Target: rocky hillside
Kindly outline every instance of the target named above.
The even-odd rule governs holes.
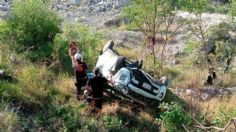
[[[125,5],[129,4],[129,0],[118,0],[120,1],[114,0],[73,0],[63,1],[53,0],[50,5],[53,10],[61,17],[63,21],[63,25],[68,24],[82,23],[90,26],[94,28],[94,29],[102,34],[104,38],[114,40],[116,45],[128,47],[132,48],[136,46],[137,52],[142,52],[141,49],[144,42],[144,36],[142,32],[136,31],[126,31],[121,28],[123,20],[120,17],[122,9]],[[189,29],[185,26],[182,26],[179,31],[175,34],[173,42],[167,46],[165,51],[165,55],[168,60],[170,60],[166,62],[171,65],[177,63],[176,58],[183,50],[186,46],[187,41],[188,41],[193,37],[190,33]],[[203,27],[205,31],[210,27],[229,20],[229,16],[224,14],[212,13],[202,13],[202,19]],[[0,3],[0,19],[5,19],[8,15],[12,4],[12,0],[6,0],[1,2]],[[185,19],[196,19],[194,15],[187,12],[178,11],[177,15],[176,20]],[[224,3],[227,1],[217,1],[219,0],[211,2]],[[236,65],[236,59],[235,59],[234,65]],[[159,54],[156,55],[159,56]]]

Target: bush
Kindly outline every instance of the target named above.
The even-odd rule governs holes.
[[[217,126],[222,127],[226,124],[229,119],[229,115],[226,113],[224,108],[220,107],[218,112],[216,116],[212,119],[211,123]]]
[[[55,38],[54,42],[54,46],[53,49],[54,49],[53,53],[54,53],[53,57],[59,59],[61,65],[61,69],[62,68],[64,72],[70,73],[74,70],[72,70],[71,58],[69,57],[68,50],[68,44],[69,42],[65,39],[62,38],[62,35],[57,35]]]
[[[18,87],[14,84],[9,83],[4,81],[0,81],[0,96],[2,100],[3,101],[7,102],[12,100],[12,99],[16,98],[20,96],[19,91],[20,91],[19,87]]]
[[[182,126],[181,126],[182,124],[186,126],[186,127],[190,125],[191,121],[191,119],[187,114],[183,112],[183,110],[180,105],[177,104],[172,102],[171,104],[165,103],[161,103],[159,107],[162,110],[164,110],[164,112],[161,112],[160,119],[164,127],[167,131],[174,131],[183,130]]]
[[[17,73],[17,77],[19,81],[17,85],[20,89],[20,93],[22,94],[22,97],[16,101],[22,101],[22,103],[33,109],[36,109],[32,107],[44,107],[46,103],[47,104],[50,103],[50,93],[53,88],[54,74],[53,74],[44,67],[39,67],[31,65],[27,66],[25,66],[18,71]]]
[[[61,35],[66,38],[64,40],[68,43],[72,40],[74,40],[77,44],[80,50],[80,52],[83,56],[85,61],[90,69],[91,69],[95,66],[97,59],[99,55],[99,51],[101,50],[101,46],[100,46],[102,42],[100,35],[92,30],[90,27],[81,25],[82,24],[77,24],[73,25],[68,25],[65,27],[64,34]],[[63,46],[63,48],[65,48],[67,47]],[[64,50],[66,49],[62,49]]]
[[[17,44],[13,46],[18,50],[16,51],[30,51],[31,55],[35,55],[30,57],[33,61],[44,58],[45,57],[49,57],[50,54],[52,50],[49,45],[51,45],[54,38],[56,34],[60,32],[60,20],[54,12],[50,11],[48,5],[41,1],[28,0],[20,1],[16,0],[18,1],[14,1],[10,16],[7,22],[10,31],[10,35],[12,35],[8,37],[14,38]]]
[[[103,118],[105,127],[108,132],[117,132],[121,130],[122,121],[120,120],[116,117],[112,117],[108,115],[105,115]]]

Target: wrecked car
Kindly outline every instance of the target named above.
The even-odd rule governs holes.
[[[110,92],[112,92],[116,94],[120,94],[124,95],[130,99],[137,102],[145,105],[150,103],[154,101],[161,101],[163,100],[165,96],[168,83],[166,79],[163,81],[158,81],[141,69],[142,67],[142,61],[139,61],[133,62],[122,56],[113,49],[114,43],[113,41],[108,41],[101,51],[97,62],[96,67],[100,68],[101,75],[107,78],[111,75],[112,75],[113,84],[112,88]]]

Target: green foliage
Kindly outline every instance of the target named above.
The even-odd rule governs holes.
[[[231,1],[229,10],[229,14],[232,16],[236,16],[236,0],[229,0]]]
[[[0,116],[1,116],[0,121],[0,131],[4,132],[7,131],[15,131],[13,130],[19,126],[18,123],[20,122],[19,117],[17,113],[17,111],[16,113],[14,109],[11,110],[11,108],[10,110],[8,104],[6,104],[2,101],[1,100],[0,107],[0,111],[1,115]]]
[[[163,24],[163,21],[152,21],[158,18],[161,19],[161,17],[165,17],[171,15],[173,15],[174,12],[172,11],[175,9],[176,3],[174,0],[153,0],[149,1],[137,0],[131,0],[131,1],[130,5],[125,8],[123,12],[123,17],[125,17],[129,18],[130,24],[129,26],[132,30],[132,28],[141,30],[144,34],[148,36],[152,36],[154,32],[156,33],[157,32],[156,30],[160,28],[161,26],[159,25]],[[147,24],[145,28],[144,24]]]
[[[100,36],[97,32],[93,31],[90,27],[81,25],[82,24],[77,24],[73,25],[67,25],[65,28],[63,36],[68,43],[72,40],[76,42],[84,59],[90,69],[92,69],[96,63],[99,53],[100,48],[99,45],[101,45],[102,41]]]
[[[7,102],[8,102],[14,99],[15,98],[19,97],[20,95],[20,88],[18,87],[14,84],[12,84],[8,82],[4,81],[0,81],[0,96],[2,101]]]
[[[103,118],[105,127],[108,132],[117,132],[121,130],[122,121],[118,118],[116,117],[112,117],[109,115],[105,115]]]
[[[60,20],[55,13],[50,10],[47,4],[46,4],[41,1],[27,0],[23,0],[25,1],[14,1],[10,16],[9,17],[7,21],[7,25],[9,28],[10,34],[9,39],[10,39],[14,38],[17,44],[18,45],[14,45],[15,49],[18,51],[30,51],[29,55],[31,60],[36,61],[43,58],[48,57],[49,57],[52,50],[51,45],[54,38],[56,34],[60,32]]]
[[[236,107],[234,107],[233,110],[232,114],[233,112],[233,116],[236,116]]]
[[[211,123],[217,126],[222,127],[226,124],[229,119],[229,114],[228,116],[224,109],[222,106],[220,109],[219,107],[219,110],[217,114],[218,115],[213,118]]]
[[[200,14],[206,11],[206,10],[209,5],[209,1],[207,0],[177,0],[179,4],[180,6],[181,4],[180,9],[181,9],[185,11],[192,12],[197,13],[195,14]]]
[[[164,110],[164,112],[161,112],[160,119],[164,127],[167,131],[176,131],[181,130],[183,129],[181,125],[182,124],[186,126],[189,126],[191,122],[191,118],[185,113],[184,114],[183,110],[180,105],[177,104],[172,102],[171,104],[165,103],[161,103],[159,107],[162,110]]]
[[[175,31],[174,29],[170,29],[170,26],[173,25],[177,13],[177,9],[179,8],[181,2],[174,0],[152,0],[148,1],[138,0],[131,0],[129,6],[126,7],[123,12],[123,17],[129,18],[129,22],[128,27],[131,29],[137,29],[141,31],[145,35],[146,39],[146,44],[151,45],[151,53],[153,56],[152,61],[153,59],[153,65],[155,65],[156,65],[156,58],[155,45],[158,44],[162,45],[161,52],[160,61],[160,65],[157,67],[160,67],[160,73],[162,72],[164,63],[164,53],[166,46],[169,42],[170,37]],[[158,38],[158,34],[161,33],[164,37],[160,39],[165,41],[159,41]],[[158,73],[155,67],[151,70],[153,70],[154,74]],[[177,24],[178,23],[182,20],[178,20]]]
[[[222,64],[222,62],[223,62],[230,58],[232,59],[235,55],[236,57],[236,46],[233,44],[235,43],[234,40],[235,38],[228,32],[232,31],[234,32],[235,28],[236,30],[235,24],[231,23],[227,23],[223,22],[218,25],[211,27],[208,32],[209,32],[210,36],[210,40],[212,41],[214,49],[213,54],[210,54],[209,56],[209,60],[210,58],[212,62]]]
[[[78,113],[69,105],[52,105],[54,104],[50,105],[49,106],[47,111],[42,111],[35,116],[34,119],[35,127],[36,129],[40,127],[41,126],[45,126],[46,130],[49,131],[53,131],[57,130],[62,131],[75,131],[81,127],[80,124],[80,118]],[[30,129],[29,127],[28,129]]]
[[[47,71],[46,67],[40,67],[32,65],[28,65],[30,66],[25,66],[18,71],[17,75],[18,83],[16,84],[20,89],[21,97],[16,100],[20,102],[21,102],[31,109],[37,109],[44,107],[46,103],[47,104],[50,103],[50,94],[52,87],[53,89],[52,83],[54,79],[54,74],[48,70]]]
[[[85,120],[83,125],[83,122],[82,125],[83,127],[79,130],[81,131],[96,132],[97,132],[98,128],[98,123],[96,119],[92,118],[93,119],[83,119]]]
[[[10,60],[8,56],[9,56],[7,52],[9,51],[5,49],[9,49],[8,48],[5,44],[0,43],[0,69],[3,69],[8,72],[8,71],[12,70],[10,69],[11,67]]]
[[[187,42],[187,46],[188,47],[184,48],[183,53],[189,54],[193,53],[193,51],[197,49],[199,44],[198,42],[194,41],[189,41]]]
[[[2,42],[4,40],[8,39],[10,34],[10,30],[8,26],[6,21],[0,20],[0,41]]]
[[[53,50],[54,48],[53,55],[51,55],[55,58],[59,59],[59,60],[61,64],[61,70],[62,68],[64,73],[65,72],[71,73],[72,69],[71,58],[69,57],[68,50],[68,43],[69,43],[68,41],[63,39],[60,35],[57,35],[54,40],[54,45]]]
[[[215,13],[228,14],[230,11],[231,4],[227,3],[228,4],[209,4],[206,10],[207,12],[211,13]]]

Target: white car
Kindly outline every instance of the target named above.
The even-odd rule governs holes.
[[[132,62],[125,58],[126,57],[121,56],[115,51],[113,49],[114,42],[112,41],[108,41],[100,53],[96,66],[97,67],[99,68],[102,75],[103,76],[107,78],[112,74],[113,86],[114,90],[115,90],[124,95],[137,102],[144,104],[151,103],[148,101],[154,101],[152,100],[161,101],[163,100],[165,96],[168,83],[166,80],[161,82],[156,80],[147,73],[145,71],[141,70],[142,65],[142,61]]]

